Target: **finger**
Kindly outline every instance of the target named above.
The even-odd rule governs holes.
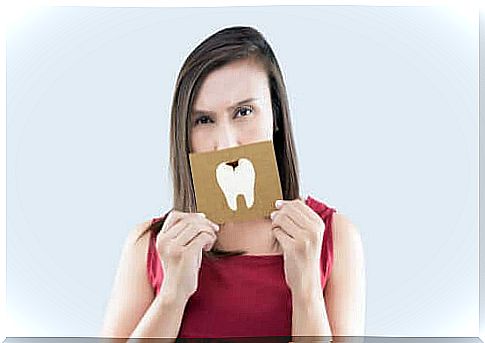
[[[300,209],[302,214],[305,215],[308,221],[313,224],[321,220],[321,217],[310,207],[302,200],[297,200],[295,203],[295,207]]]
[[[303,230],[292,221],[286,214],[281,212],[282,211],[278,211],[274,213],[272,221],[272,227],[278,227],[288,234],[291,238],[296,239],[302,239]]]
[[[171,210],[168,214],[166,219],[162,228],[162,232],[166,232],[170,231],[173,226],[184,218],[196,215],[200,216],[204,218],[205,218],[205,214],[203,213],[198,212],[194,213],[189,213],[173,210]]]
[[[216,223],[210,220],[205,217],[205,213],[204,215],[205,221],[211,226],[215,229],[216,232],[219,232],[220,228],[219,224]]]
[[[272,231],[275,237],[282,248],[284,252],[289,252],[292,246],[292,238],[285,233],[280,227],[276,227],[272,229]]]
[[[178,222],[184,217],[185,217],[186,213],[178,211],[172,209],[168,214],[166,219],[162,227],[161,231],[162,233],[167,232]]]
[[[210,235],[216,239],[217,237],[214,232],[213,228],[205,224],[201,223],[196,223],[190,222],[182,232],[174,239],[178,244],[182,246],[188,245],[198,234],[204,232]]]
[[[279,209],[280,208],[281,208],[287,204],[290,203],[297,201],[304,201],[300,198],[298,198],[291,200],[287,200],[279,199],[275,201],[275,207]]]
[[[204,232],[194,238],[189,244],[186,249],[187,249],[190,254],[197,254],[197,267],[199,268],[201,267],[202,257],[202,251],[204,247],[208,245],[213,244],[213,238],[212,238],[207,234]]]
[[[301,229],[306,230],[313,228],[316,225],[310,220],[308,218],[299,206],[295,203],[291,203],[283,207],[279,210],[277,212],[287,216]]]
[[[187,249],[193,251],[198,251],[202,250],[205,245],[213,245],[215,241],[214,237],[206,231],[202,231],[191,240],[187,245]]]
[[[187,227],[187,223],[191,222],[196,223],[199,225],[210,226],[215,232],[219,232],[219,227],[215,224],[210,221],[199,214],[195,215],[194,213],[189,216],[187,216],[181,220],[175,225],[174,225],[166,235],[172,239],[176,239]]]
[[[279,199],[275,201],[275,206],[277,209],[281,209],[283,207],[289,202],[291,201],[287,200],[285,200]]]
[[[280,206],[276,206],[281,210],[285,210],[289,211],[290,215],[294,220],[297,223],[304,228],[314,228],[316,223],[322,218],[318,215],[315,211],[305,204],[303,200],[298,198],[293,200],[283,200]]]
[[[204,244],[202,249],[205,251],[209,251],[212,250],[213,244],[214,246],[215,240],[214,243],[208,243]]]

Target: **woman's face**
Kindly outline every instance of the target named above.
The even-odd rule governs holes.
[[[263,68],[256,63],[249,60],[244,60],[231,63],[210,73],[204,81],[194,102],[193,110],[191,114],[191,132],[190,136],[191,142],[190,152],[208,152],[266,140],[271,140],[273,136],[273,120],[270,91],[266,73]]]

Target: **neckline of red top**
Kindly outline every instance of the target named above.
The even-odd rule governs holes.
[[[249,255],[243,254],[245,255],[226,256],[222,258],[218,258],[208,257],[203,256],[202,261],[203,263],[214,264],[218,265],[223,264],[227,266],[227,264],[241,265],[252,264],[264,265],[283,264],[283,255]]]

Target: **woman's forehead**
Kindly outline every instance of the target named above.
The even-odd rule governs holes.
[[[194,109],[202,111],[209,111],[214,107],[221,107],[226,108],[246,99],[255,98],[259,99],[269,96],[269,88],[267,78],[266,71],[256,64],[243,61],[233,63],[215,70],[209,74],[203,82],[194,103]]]

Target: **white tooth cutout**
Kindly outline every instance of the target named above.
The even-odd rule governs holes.
[[[238,166],[234,168],[230,165],[226,164],[228,162],[223,162],[218,165],[216,169],[216,179],[224,195],[229,208],[233,211],[237,211],[237,195],[242,194],[245,200],[246,205],[248,209],[252,207],[254,203],[255,169],[251,161],[245,158],[238,159]]]

